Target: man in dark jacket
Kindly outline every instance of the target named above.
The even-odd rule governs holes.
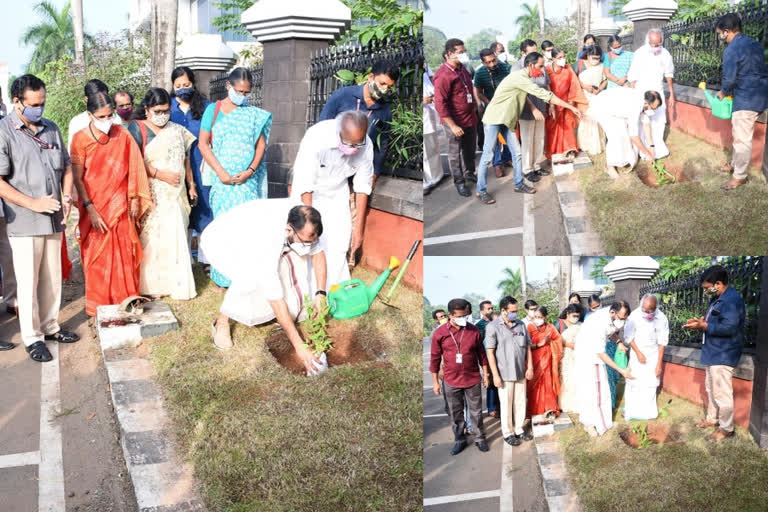
[[[701,355],[701,364],[706,366],[706,375],[705,386],[707,394],[707,412],[706,419],[696,424],[698,428],[719,427],[709,436],[709,440],[721,440],[734,434],[734,404],[732,380],[734,369],[739,362],[744,344],[745,307],[741,295],[728,285],[729,279],[727,271],[721,266],[715,265],[706,270],[702,276],[701,283],[705,296],[710,297],[710,304],[704,317],[689,319],[683,328],[703,331]]]
[[[725,190],[733,189],[745,183],[748,176],[748,169],[751,158],[755,122],[760,114],[768,108],[768,65],[765,61],[763,45],[741,33],[741,20],[737,14],[730,13],[721,17],[716,24],[716,32],[720,40],[728,45],[723,54],[723,70],[721,90],[717,96],[721,99],[729,94],[733,96],[732,132],[733,136],[733,152],[732,163],[724,165],[721,171],[734,174],[721,188]]]

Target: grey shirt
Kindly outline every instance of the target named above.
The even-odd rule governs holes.
[[[525,324],[517,319],[511,328],[506,325],[500,316],[499,317],[486,325],[486,334],[485,341],[486,349],[494,349],[499,373],[503,381],[518,381],[525,379],[526,360],[528,347],[531,343]]]
[[[51,121],[44,118],[35,133],[31,132],[17,115],[14,109],[10,114],[0,121],[0,175],[7,183],[18,191],[32,198],[38,198],[50,194],[61,203],[61,183],[64,170],[70,163],[70,158],[58,127]],[[62,209],[52,214],[38,213],[7,201],[2,201],[8,236],[23,236],[48,235],[64,231]],[[42,148],[30,135],[35,136],[48,144],[50,148]]]

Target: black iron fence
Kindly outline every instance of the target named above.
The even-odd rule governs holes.
[[[251,94],[247,97],[246,102],[252,106],[262,107],[262,93],[263,71],[263,66],[259,64],[249,69],[253,76],[254,80],[252,87]],[[224,99],[227,95],[226,83],[228,79],[228,73],[222,73],[214,77],[210,82],[210,87],[209,94],[212,101]]]
[[[689,318],[705,316],[709,301],[703,295],[700,283],[701,272],[693,274],[674,279],[653,281],[640,290],[641,297],[648,293],[654,293],[659,299],[659,308],[668,318],[670,330],[670,344],[679,345],[700,346],[703,334],[699,331],[689,331],[682,327]],[[741,294],[746,308],[745,333],[745,352],[754,352],[757,337],[760,294],[764,261],[764,257],[733,257],[722,263],[729,274],[729,285]]]
[[[373,41],[366,45],[352,44],[336,46],[316,52],[311,58],[310,69],[310,92],[307,108],[307,127],[316,122],[327,100],[336,89],[348,85],[354,85],[354,81],[342,81],[338,72],[351,71],[358,80],[368,73],[374,62],[383,59],[391,60],[400,67],[401,75],[397,83],[397,94],[392,103],[393,120],[390,126],[390,140],[385,173],[419,180],[423,178],[421,104],[422,100],[423,36],[420,30],[415,30],[409,37],[397,39],[388,38],[380,41]]]
[[[741,16],[743,33],[761,43],[765,49],[766,60],[768,60],[768,0],[746,0],[731,7],[726,11],[716,13],[709,16],[668,24],[663,27],[665,42],[664,46],[671,53],[675,66],[675,82],[684,85],[696,87],[702,80],[707,83],[708,88],[719,89],[722,72],[722,54],[726,46],[719,41],[715,31],[715,25],[719,17],[729,12],[735,12]]]

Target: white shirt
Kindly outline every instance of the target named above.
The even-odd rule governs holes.
[[[210,263],[242,290],[260,289],[268,300],[278,300],[283,298],[283,290],[278,271],[279,260],[286,249],[286,226],[290,209],[300,203],[293,199],[255,199],[237,206],[220,215],[208,225],[201,235],[201,247]],[[314,244],[310,254],[316,254],[323,251],[320,244]]]
[[[604,353],[607,339],[616,332],[616,328],[613,326],[609,308],[603,308],[592,314],[586,318],[575,339],[575,352],[577,363],[582,368],[587,365],[598,364],[603,364],[603,361],[597,355]]]
[[[664,94],[663,85],[665,78],[672,78],[674,75],[674,64],[671,54],[663,47],[659,55],[652,54],[650,45],[646,44],[637,50],[634,54],[632,63],[627,76],[628,81],[632,82],[636,81],[635,89],[643,93],[649,90],[653,90],[660,93],[664,102]]]
[[[307,130],[300,144],[293,171],[292,195],[299,198],[301,194],[314,192],[326,195],[333,195],[335,191],[346,186],[348,176],[353,176],[353,187],[355,192],[370,195],[372,189],[373,167],[373,146],[370,138],[366,135],[366,144],[353,156],[344,156],[338,148],[340,140],[336,119],[318,122]]]
[[[429,104],[423,104],[423,134],[430,134],[435,132],[439,121],[438,115],[433,102]],[[431,71],[428,66],[427,69],[423,74],[423,97],[434,97],[435,91],[434,86],[431,79],[432,75]]]
[[[639,136],[639,121],[645,124],[650,122],[649,118],[644,112],[644,92],[639,90],[625,87],[618,87],[604,90],[598,95],[591,99],[590,109],[615,117],[626,119],[629,133],[630,136]]]
[[[87,110],[72,118],[68,126],[68,148],[71,153],[71,145],[74,135],[78,132],[88,127],[90,120]],[[122,119],[117,114],[113,114],[113,124],[120,126],[122,126]]]
[[[669,327],[667,317],[657,308],[654,317],[651,321],[645,319],[641,307],[637,307],[630,315],[624,328],[624,337],[627,342],[634,340],[640,351],[647,354],[647,350],[655,350],[657,346],[667,346],[669,338]]]

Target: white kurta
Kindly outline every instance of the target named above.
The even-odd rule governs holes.
[[[287,220],[290,209],[300,203],[292,199],[257,199],[238,205],[214,219],[201,234],[200,244],[211,263],[232,282],[224,297],[221,312],[236,321],[250,326],[268,322],[276,317],[268,301],[284,299],[293,318],[303,319],[302,305],[310,288],[307,274],[308,256],[302,258],[285,246]],[[320,244],[316,244],[310,253],[316,254],[322,251]]]
[[[308,129],[302,139],[294,165],[291,197],[300,202],[303,193],[312,193],[312,204],[321,214],[323,221],[323,232],[320,241],[326,251],[327,271],[327,280],[326,291],[333,285],[350,279],[346,255],[349,248],[351,235],[351,223],[348,178],[352,176],[354,192],[370,195],[372,187],[373,169],[373,145],[366,135],[366,145],[353,156],[344,156],[338,148],[339,141],[337,120],[320,121]]]
[[[626,381],[624,415],[627,420],[634,419],[655,419],[658,415],[656,391],[660,381],[655,372],[658,361],[659,347],[668,345],[669,328],[666,316],[658,308],[652,321],[644,318],[641,308],[636,308],[629,317],[625,329],[625,338],[628,343],[633,340],[646,359],[646,364],[640,363],[635,350],[630,351],[629,368],[634,379]]]
[[[575,349],[565,347],[561,365],[561,392],[559,398],[559,402],[561,410],[566,411],[577,411],[579,400],[579,383],[576,365],[576,360]],[[563,340],[575,344],[575,339],[583,324],[578,324],[568,327],[562,334]]]
[[[649,122],[648,118],[643,112],[644,102],[643,93],[633,89],[623,87],[606,89],[590,100],[590,104],[586,114],[588,118],[596,120],[602,128],[607,138],[606,147],[606,162],[608,166],[622,167],[628,165],[634,167],[637,162],[638,152],[636,148],[632,143],[630,137],[640,135],[640,125],[644,122]]]
[[[437,129],[439,122],[439,117],[433,102],[431,103],[422,105],[423,109],[423,189],[426,190],[436,185],[443,178],[443,171],[441,165],[439,143]],[[435,91],[431,78],[432,74],[429,68],[423,74],[423,98],[434,97]]]
[[[609,308],[604,308],[587,317],[581,327],[575,339],[575,352],[577,380],[581,384],[578,391],[579,401],[577,410],[581,422],[586,428],[594,427],[600,436],[613,426],[610,389],[605,364],[597,355],[605,352],[605,346],[607,337],[616,331],[611,322]]]
[[[669,150],[665,143],[663,138],[667,120],[666,113],[666,101],[663,87],[665,79],[674,77],[674,64],[670,53],[663,47],[659,55],[653,55],[650,47],[647,43],[634,53],[633,60],[627,75],[628,81],[636,82],[635,89],[643,93],[650,90],[659,92],[663,103],[649,119],[650,121],[655,152],[657,158],[662,158],[669,155]],[[644,144],[648,147],[649,143],[646,139],[644,133],[641,129],[640,134]]]

